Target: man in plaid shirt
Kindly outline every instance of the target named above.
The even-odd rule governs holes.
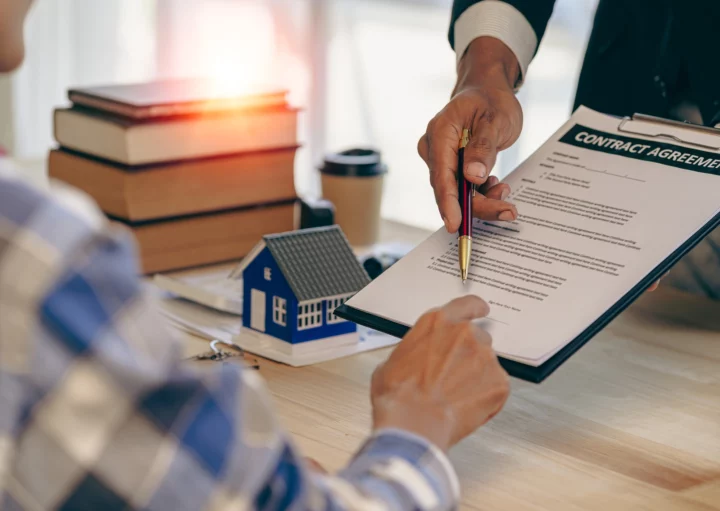
[[[344,470],[331,476],[310,469],[276,420],[268,395],[257,373],[229,363],[206,371],[182,362],[180,345],[168,333],[151,297],[143,293],[131,237],[111,229],[91,201],[73,190],[57,189],[50,195],[23,184],[11,171],[0,169],[0,510],[106,510],[365,509],[448,509],[458,506],[458,482],[444,451],[499,412],[508,394],[507,377],[493,353],[488,335],[469,322],[488,313],[487,305],[478,297],[466,297],[425,315],[375,373],[372,380],[373,433]],[[22,59],[22,22],[32,0],[0,0],[0,71],[14,68]]]

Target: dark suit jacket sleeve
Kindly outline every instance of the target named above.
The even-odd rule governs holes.
[[[525,16],[533,28],[538,39],[538,45],[544,35],[548,22],[553,10],[555,0],[503,0],[504,2],[513,6]],[[449,35],[450,44],[454,47],[454,29],[455,23],[462,13],[470,7],[484,0],[453,0],[452,13]]]

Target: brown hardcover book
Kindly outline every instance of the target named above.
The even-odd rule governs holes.
[[[297,110],[289,107],[235,111],[157,119],[150,122],[138,122],[127,118],[78,107],[68,109],[56,109],[54,116],[54,135],[60,146],[127,165],[140,165],[183,160],[297,146]]]
[[[158,219],[281,201],[295,198],[294,175],[294,159],[296,147],[279,150],[258,152],[140,167],[125,166],[61,149],[50,151],[48,167],[50,177],[68,183],[93,197],[103,211],[115,217],[131,221]]]
[[[201,79],[184,79],[143,83],[77,88],[68,91],[68,98],[76,105],[80,105],[137,120],[143,120],[183,115],[189,115],[250,108],[262,108],[283,106],[286,102],[287,91],[280,89],[267,89],[251,91],[241,94],[223,90],[212,81]]]
[[[143,273],[149,274],[240,259],[245,255],[259,242],[263,235],[294,230],[294,202],[284,203],[160,221],[130,224],[116,221],[116,224],[130,230],[137,240]]]

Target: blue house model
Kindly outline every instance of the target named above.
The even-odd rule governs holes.
[[[243,261],[243,326],[256,336],[287,353],[298,354],[345,344],[358,342],[356,325],[335,316],[334,310],[371,281],[356,258],[342,230],[335,225],[266,236]]]

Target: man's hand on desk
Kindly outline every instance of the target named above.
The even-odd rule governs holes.
[[[401,342],[386,362],[374,372],[371,389],[374,429],[395,428],[405,430],[426,438],[442,449],[446,450],[487,422],[501,410],[509,394],[508,376],[500,365],[492,348],[490,335],[470,321],[487,315],[490,307],[478,296],[467,296],[451,302],[441,309],[424,314]]]
[[[429,122],[427,130],[418,143],[418,152],[429,167],[431,184],[434,190],[437,204],[448,232],[456,232],[461,221],[456,175],[458,159],[457,152],[462,130],[467,127],[471,132],[470,142],[465,151],[464,174],[469,181],[478,185],[483,185],[473,204],[473,210],[476,217],[488,220],[514,220],[518,214],[513,205],[504,201],[510,192],[508,185],[489,182],[488,177],[496,161],[497,152],[511,146],[519,137],[522,126],[522,110],[514,94],[513,85],[517,80],[519,69],[515,55],[502,43],[495,38],[481,37],[472,42],[458,67],[458,78],[451,102]]]

